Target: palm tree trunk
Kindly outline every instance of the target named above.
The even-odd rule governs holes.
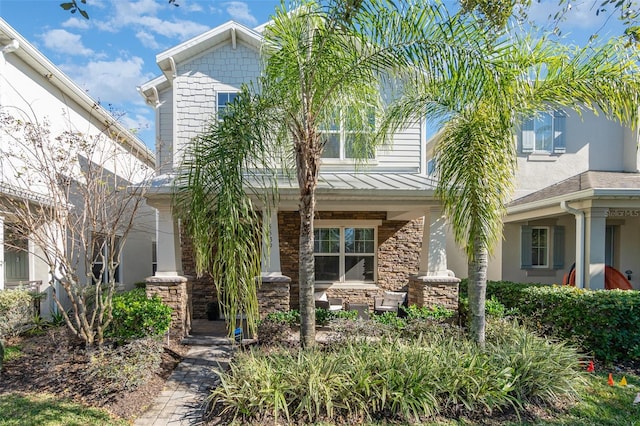
[[[315,192],[318,180],[320,155],[318,137],[312,129],[307,129],[305,143],[298,143],[296,149],[297,175],[300,191],[299,211],[301,220],[299,244],[299,297],[301,322],[300,333],[301,347],[313,347],[315,343],[315,302],[314,298],[315,276],[314,239]]]
[[[314,291],[315,281],[313,240],[313,221],[315,206],[315,198],[313,190],[308,194],[303,195],[300,200],[300,215],[301,221],[299,245],[299,292],[301,320],[300,339],[302,347],[312,347],[315,343],[315,310]]]
[[[485,306],[488,256],[488,252],[486,247],[478,237],[473,242],[473,250],[474,256],[468,265],[468,287],[469,305],[471,313],[471,317],[470,332],[473,339],[483,348],[485,344]]]

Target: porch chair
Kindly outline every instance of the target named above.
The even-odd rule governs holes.
[[[397,313],[400,306],[406,306],[407,302],[407,292],[399,292],[385,291],[382,297],[374,297],[374,313],[380,314],[386,312],[395,312]]]
[[[315,304],[316,308],[322,308],[329,311],[339,311],[343,309],[343,302],[341,298],[329,298],[325,292],[317,292],[314,294]]]

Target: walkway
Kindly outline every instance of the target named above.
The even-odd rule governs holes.
[[[205,399],[209,394],[210,389],[214,387],[218,378],[211,369],[226,368],[234,349],[229,339],[225,337],[226,331],[224,321],[194,320],[192,334],[184,340],[184,343],[191,346],[185,358],[181,361],[168,379],[163,390],[155,400],[152,406],[135,421],[135,426],[198,425],[202,423],[202,419]]]

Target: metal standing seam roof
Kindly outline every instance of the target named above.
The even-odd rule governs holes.
[[[317,190],[321,192],[335,190],[372,191],[431,191],[435,190],[436,182],[434,179],[419,174],[399,173],[321,173],[319,178]],[[297,189],[298,185],[294,178],[281,178],[278,182],[280,189]]]
[[[364,192],[373,194],[380,193],[398,193],[398,195],[409,192],[422,193],[427,192],[431,193],[435,190],[436,182],[433,178],[418,174],[404,173],[348,173],[338,172],[328,173],[320,173],[317,190],[321,193],[341,192]],[[168,194],[173,192],[175,174],[166,174],[154,177],[150,186],[151,193],[160,194]],[[278,189],[284,191],[298,190],[298,185],[295,176],[279,176],[277,181]],[[253,181],[260,180],[256,176]]]

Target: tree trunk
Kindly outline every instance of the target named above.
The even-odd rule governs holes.
[[[485,318],[486,283],[487,277],[488,253],[487,249],[479,239],[475,239],[473,248],[474,258],[469,262],[468,269],[468,289],[469,305],[471,317],[470,332],[473,339],[483,348],[485,344],[485,327],[486,325]]]
[[[302,347],[311,347],[315,345],[315,302],[314,298],[315,276],[315,266],[313,244],[313,232],[314,198],[313,193],[300,198],[300,213],[301,221],[299,247],[299,289],[301,328],[300,329],[300,340]]]
[[[315,276],[314,239],[315,192],[318,180],[320,152],[319,147],[319,138],[310,126],[305,135],[296,146],[297,176],[300,192],[299,210],[301,221],[299,243],[299,295],[301,326],[300,331],[300,341],[302,347],[313,347],[315,343],[315,302],[314,298]]]

